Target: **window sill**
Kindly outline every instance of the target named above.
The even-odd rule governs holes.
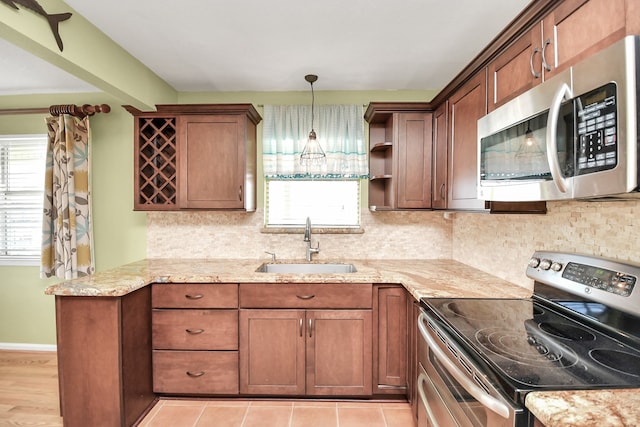
[[[356,228],[328,228],[317,227],[319,228],[312,227],[311,234],[364,234],[364,229],[360,227]],[[262,234],[304,234],[306,228],[302,227],[263,227],[261,231]]]

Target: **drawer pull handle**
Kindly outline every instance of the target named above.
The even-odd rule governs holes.
[[[190,334],[195,335],[200,334],[204,332],[204,329],[193,329],[189,328],[185,330],[187,331],[186,332]]]
[[[297,298],[304,300],[309,300],[315,297],[315,295],[313,294],[311,295],[297,295],[296,294]]]
[[[200,294],[190,295],[192,294],[187,294],[186,293],[185,298],[189,299],[194,300],[200,299],[204,297],[204,295]]]
[[[195,378],[203,376],[205,373],[204,371],[200,371],[196,372],[187,371],[186,374],[190,377]]]

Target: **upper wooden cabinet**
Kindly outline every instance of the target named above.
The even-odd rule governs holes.
[[[254,211],[256,207],[256,128],[261,118],[251,104],[177,104],[173,105],[159,105],[156,112],[142,112],[130,106],[124,106],[134,117],[135,151],[134,210],[222,209]]]
[[[449,145],[448,197],[447,204],[449,209],[485,210],[484,201],[477,199],[478,162],[477,149],[477,121],[486,114],[486,72],[479,72],[452,95],[449,101],[449,133],[448,137]]]
[[[584,58],[622,38],[628,30],[633,31],[636,26],[635,22],[626,23],[630,15],[625,11],[631,6],[629,0],[565,0],[543,17],[541,21],[534,22],[530,29],[512,43],[493,60],[488,64],[488,110],[491,111]]]
[[[365,114],[365,118],[369,124],[370,155],[369,160],[370,169],[369,202],[370,210],[419,209],[431,209],[431,197],[432,121],[429,103],[370,103]]]
[[[448,143],[447,139],[448,131],[448,102],[444,101],[433,113],[433,151],[432,174],[432,209],[446,209],[447,207],[448,154]]]

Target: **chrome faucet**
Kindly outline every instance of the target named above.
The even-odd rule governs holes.
[[[311,224],[310,219],[308,216],[306,219],[306,223],[304,235],[304,240],[307,244],[306,255],[306,259],[308,262],[312,261],[312,255],[320,252],[320,245],[317,241],[317,245],[314,249],[311,245]]]

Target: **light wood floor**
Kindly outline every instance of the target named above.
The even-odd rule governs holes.
[[[4,427],[31,426],[62,427],[62,419],[59,415],[58,379],[56,352],[50,352],[0,351],[0,426]]]
[[[334,427],[414,427],[409,404],[400,402],[396,403],[338,402],[244,401],[235,400],[217,401],[160,400],[141,423],[141,427],[190,427],[194,426],[239,427]],[[59,415],[59,402],[57,362],[56,352],[0,351],[0,427],[62,427],[62,419]]]

